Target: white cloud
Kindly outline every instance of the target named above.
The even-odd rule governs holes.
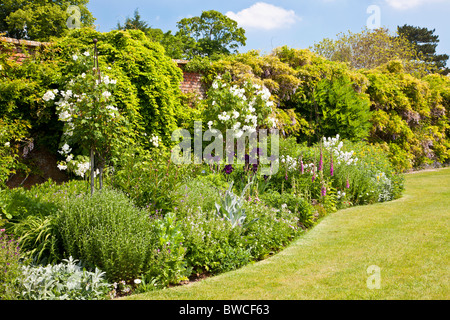
[[[444,0],[385,0],[387,4],[395,9],[404,10],[415,8],[420,6],[424,4],[436,3],[446,1]]]
[[[236,13],[230,11],[226,13],[226,16],[238,22],[240,27],[245,27],[269,30],[288,27],[300,20],[293,10],[288,10],[269,4],[262,2],[258,2],[250,7]]]

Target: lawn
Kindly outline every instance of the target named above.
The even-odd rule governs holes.
[[[361,206],[339,211],[324,218],[318,225],[295,241],[283,251],[267,259],[242,268],[194,283],[127,297],[127,299],[229,300],[250,300],[281,299],[285,300],[334,299],[387,299],[391,300],[430,299],[450,299],[449,271],[450,209],[450,168],[444,169],[408,174],[406,178],[406,189],[402,198],[395,201],[366,206]],[[379,289],[368,287],[368,278],[375,276],[366,272],[370,266],[377,266],[379,270]]]

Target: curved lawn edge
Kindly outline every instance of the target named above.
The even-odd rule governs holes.
[[[129,296],[122,299],[153,300],[265,300],[361,299],[448,299],[450,290],[449,278],[450,210],[450,167],[433,171],[429,171],[406,175],[405,190],[403,197],[394,201],[366,206],[360,206],[338,211],[326,217],[312,229],[292,242],[286,249],[265,260],[245,266],[239,269],[186,285]],[[373,282],[374,274],[367,272],[372,265],[379,269],[379,282]],[[379,283],[379,290],[369,285]]]

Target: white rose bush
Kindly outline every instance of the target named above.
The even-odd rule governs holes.
[[[73,66],[79,75],[74,78],[65,80],[59,89],[48,90],[41,98],[48,103],[54,103],[60,121],[64,122],[63,136],[61,142],[62,146],[59,152],[64,158],[58,165],[59,170],[69,170],[78,176],[85,178],[91,174],[91,179],[98,175],[100,176],[100,189],[102,185],[102,174],[108,162],[125,141],[129,135],[126,118],[120,114],[119,110],[115,104],[113,93],[117,81],[106,75],[102,75],[96,62],[95,52],[86,51],[80,54],[72,54]],[[75,156],[72,152],[77,144],[80,154]],[[91,187],[93,193],[93,181],[91,181]]]

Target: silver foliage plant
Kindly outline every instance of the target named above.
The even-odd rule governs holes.
[[[244,196],[250,184],[247,185],[242,192],[241,197],[234,194],[232,190],[233,186],[233,182],[231,182],[228,190],[226,190],[221,199],[221,205],[215,203],[216,208],[216,212],[219,217],[229,221],[233,227],[239,226],[245,228],[257,221],[257,219],[254,219],[248,222],[245,222],[246,218],[245,209],[243,208]]]
[[[20,281],[21,283],[20,298],[28,300],[98,300],[105,299],[111,286],[103,278],[105,273],[96,268],[94,272],[90,272],[83,270],[79,262],[71,257],[68,259],[64,259],[62,263],[54,265],[40,266],[22,266],[23,276]]]

